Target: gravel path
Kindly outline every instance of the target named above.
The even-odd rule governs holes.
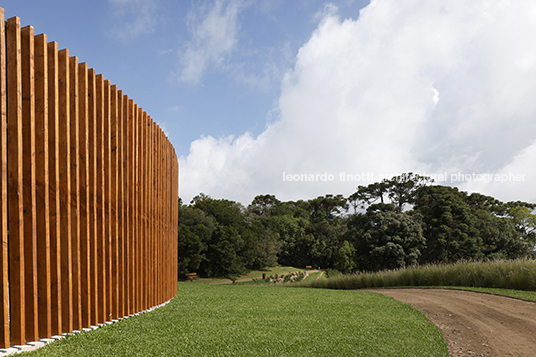
[[[536,356],[536,303],[507,297],[468,291],[433,289],[374,289],[369,291],[386,295],[413,306],[425,313],[428,318],[438,325],[447,339],[455,356]]]

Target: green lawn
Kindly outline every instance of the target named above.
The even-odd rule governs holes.
[[[275,267],[266,268],[266,270],[257,270],[251,271],[246,274],[237,277],[237,279],[256,278],[262,278],[263,274],[266,274],[267,277],[271,275],[276,275],[287,274],[291,272],[300,271],[304,271],[305,269],[298,268],[287,266],[279,266]],[[200,278],[197,282],[207,283],[222,282],[228,282],[232,280],[226,278]]]
[[[314,273],[311,273],[307,276],[308,277],[303,280],[305,281],[312,281],[316,279],[317,279],[317,278],[321,273],[322,272],[318,272]]]
[[[179,293],[169,304],[152,312],[129,318],[91,332],[73,335],[29,354],[29,356],[398,356],[448,356],[447,344],[438,329],[420,312],[393,299],[369,292],[295,288],[290,289],[278,286],[222,285],[179,283]]]

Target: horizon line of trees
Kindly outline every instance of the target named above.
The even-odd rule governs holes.
[[[356,192],[349,196],[327,194],[313,199],[281,202],[273,194],[257,195],[247,207],[239,203],[224,199],[215,199],[202,193],[192,199],[188,206],[179,199],[179,275],[194,272],[207,277],[229,277],[239,275],[249,270],[260,269],[280,264],[299,267],[312,266],[337,269],[344,272],[375,271],[429,263],[449,263],[462,260],[511,259],[533,256],[536,243],[536,204],[518,201],[504,203],[490,196],[460,191],[455,187],[435,185],[430,177],[406,173],[383,181],[357,187]]]

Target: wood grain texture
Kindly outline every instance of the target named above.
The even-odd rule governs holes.
[[[98,325],[98,303],[99,295],[98,293],[100,289],[98,277],[98,226],[97,221],[98,213],[97,206],[99,208],[97,198],[98,193],[97,182],[97,100],[96,98],[97,94],[96,73],[95,69],[88,69],[88,162],[89,180],[88,184],[89,190],[89,201],[88,205],[89,223],[90,253],[90,268],[91,292],[90,290],[91,300],[90,304],[91,308],[90,317],[91,325]]]
[[[118,245],[118,232],[117,209],[118,173],[117,141],[118,137],[117,129],[118,115],[118,107],[117,102],[118,98],[116,85],[112,85],[110,95],[110,169],[109,173],[110,177],[110,202],[109,206],[110,216],[110,233],[111,245],[110,243],[111,254],[110,258],[111,292],[110,296],[111,300],[111,319],[117,319],[118,317],[118,255],[119,250]]]
[[[134,252],[135,250],[135,228],[134,224],[135,206],[135,154],[135,132],[136,108],[133,100],[129,98],[128,137],[128,179],[129,183],[128,188],[129,203],[128,220],[128,228],[129,232],[128,237],[128,254],[129,258],[128,265],[128,284],[129,288],[128,297],[128,314],[130,315],[134,314],[135,306],[135,291],[134,287],[135,281],[135,258]]]
[[[105,173],[104,148],[104,83],[103,76],[100,74],[96,76],[96,103],[97,114],[96,118],[97,124],[96,141],[95,139],[97,152],[96,156],[97,166],[97,183],[96,187],[97,205],[97,259],[98,303],[97,307],[98,313],[98,323],[102,323],[106,322],[106,309],[107,305],[106,300],[106,274],[105,269],[106,235],[105,230],[104,177]]]
[[[1,167],[0,172],[0,238],[1,242],[0,251],[0,305],[0,320],[1,325],[0,329],[0,348],[8,348],[10,344],[9,317],[9,271],[8,248],[8,211],[7,198],[8,194],[7,189],[7,94],[6,41],[5,26],[0,25],[0,163]],[[5,13],[3,8],[0,8],[0,24],[5,24]]]
[[[10,296],[11,342],[16,345],[24,344],[26,339],[25,326],[25,306],[24,251],[23,180],[22,171],[23,166],[22,129],[22,84],[21,51],[20,19],[16,18],[7,19],[7,77],[8,99],[8,120],[7,125],[8,133],[7,138],[8,170],[7,174],[8,178],[9,234],[9,256],[10,278],[9,284]]]
[[[62,300],[61,287],[61,264],[60,195],[59,158],[59,80],[58,71],[59,67],[58,56],[58,46],[56,42],[51,42],[47,44],[48,66],[48,92],[49,98],[48,102],[49,106],[48,123],[49,133],[48,137],[49,149],[49,160],[48,164],[49,172],[49,199],[50,221],[50,249],[51,271],[51,334],[58,335],[62,333],[62,313],[61,304]]]
[[[69,60],[69,95],[70,123],[69,130],[70,140],[71,200],[71,230],[72,288],[73,314],[72,318],[74,330],[81,330],[81,301],[80,256],[80,205],[79,201],[80,193],[79,181],[80,183],[79,160],[80,153],[79,150],[79,123],[78,76],[78,61],[77,57],[70,57]]]
[[[106,282],[105,286],[106,298],[106,321],[111,321],[112,319],[112,260],[112,245],[111,200],[111,178],[112,174],[111,165],[111,85],[109,80],[104,80],[104,121],[103,119],[104,126],[104,194],[105,230],[104,228],[105,240],[105,266]]]
[[[42,34],[35,37],[35,105],[36,109],[35,116],[35,126],[36,202],[37,255],[38,309],[38,337],[48,339],[51,335],[51,276],[50,253],[50,222],[49,199],[49,169],[48,108],[48,55],[46,35]]]
[[[123,204],[124,246],[124,287],[123,310],[123,316],[129,316],[130,276],[129,263],[130,241],[130,227],[129,222],[130,206],[129,185],[130,187],[129,176],[129,129],[130,103],[128,95],[124,95],[123,102],[123,151],[122,149],[123,157],[123,176],[124,180],[123,193],[124,200]]]
[[[60,196],[60,211],[61,257],[62,313],[62,332],[70,332],[73,328],[73,299],[72,250],[71,246],[72,242],[71,193],[70,126],[70,87],[69,52],[67,49],[59,50],[58,56],[59,70],[58,69],[59,81],[59,164],[60,182],[59,186]]]
[[[117,111],[116,136],[116,147],[117,183],[117,200],[116,209],[117,231],[117,286],[118,290],[117,301],[117,317],[123,317],[124,289],[124,228],[123,224],[124,220],[124,178],[123,180],[124,172],[123,151],[124,147],[123,142],[123,132],[124,110],[123,100],[124,101],[123,91],[119,90],[117,92]]]
[[[89,102],[88,97],[88,67],[86,63],[80,63],[78,66],[78,75],[79,129],[78,135],[79,151],[79,196],[80,246],[80,310],[81,316],[80,326],[86,328],[91,326],[90,320],[91,304],[91,269],[90,264],[91,254],[90,233],[89,208],[89,151],[88,118],[89,110],[88,106]]]
[[[29,341],[38,339],[38,324],[37,320],[38,314],[34,313],[38,310],[37,293],[37,235],[36,226],[35,159],[35,80],[34,53],[34,32],[33,27],[27,26],[21,29],[22,101],[23,159],[23,194],[24,216],[25,292],[26,322],[26,337]]]

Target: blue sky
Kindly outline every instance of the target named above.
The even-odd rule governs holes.
[[[217,198],[227,198],[249,204],[255,195],[270,193],[283,200],[312,198],[329,193],[349,195],[358,186],[409,171],[435,176],[437,183],[459,186],[462,190],[482,192],[506,200],[536,201],[536,41],[536,3],[530,1],[403,0],[345,1],[287,0],[211,0],[203,1],[137,0],[59,1],[7,0],[0,4],[6,11],[6,17],[19,16],[23,25],[33,25],[36,33],[43,33],[115,84],[137,102],[163,127],[180,157],[180,194],[186,203],[200,191]]]
[[[69,1],[10,0],[1,2],[7,17],[20,16],[22,25],[33,25],[36,33],[46,33],[49,39],[58,42],[60,48],[68,48],[70,52],[116,84],[148,112],[167,132],[179,156],[188,154],[190,143],[203,135],[219,137],[249,131],[255,135],[260,134],[276,110],[282,77],[294,64],[297,52],[318,24],[318,15],[324,8],[324,2],[311,0],[283,1],[195,1],[149,0]],[[192,62],[202,68],[188,69],[187,51],[199,53],[199,58],[204,58],[205,66],[199,66],[200,60]],[[365,1],[347,1],[342,8],[355,17]],[[212,43],[207,38],[216,33],[222,35]],[[230,42],[217,50],[214,45]],[[203,31],[210,32],[203,39]]]

